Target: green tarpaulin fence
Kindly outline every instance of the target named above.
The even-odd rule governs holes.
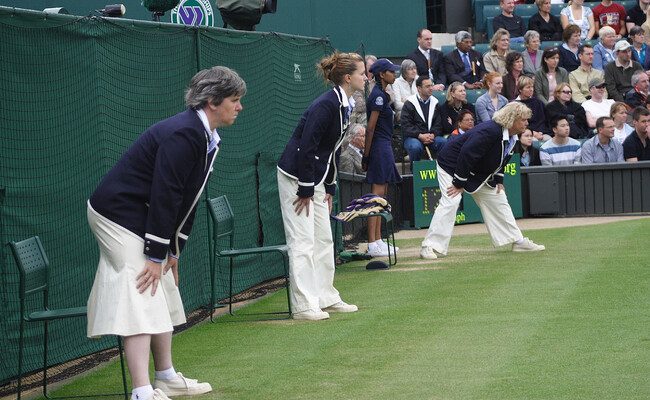
[[[284,242],[275,175],[275,163],[303,110],[325,88],[314,67],[318,60],[333,49],[327,41],[317,39],[113,19],[59,16],[0,7],[0,226],[0,304],[0,384],[16,376],[18,341],[18,273],[6,243],[39,234],[51,261],[51,307],[84,306],[94,277],[98,257],[97,247],[85,221],[86,200],[100,179],[137,135],[153,123],[183,110],[183,96],[186,85],[197,70],[223,64],[238,71],[249,87],[243,102],[244,109],[234,126],[220,131],[222,144],[206,196],[228,195],[236,215],[236,246],[272,245]],[[206,206],[200,202],[192,235],[181,259],[181,293],[188,312],[206,304],[209,298],[208,233]],[[49,333],[52,365],[112,346],[114,339],[91,340],[85,339],[85,319],[56,323]],[[281,266],[276,260],[260,257],[237,260],[236,291],[242,290],[257,283],[281,275]],[[31,327],[27,336],[26,370],[37,370],[41,356],[39,327]],[[219,271],[220,298],[225,297],[225,272]]]

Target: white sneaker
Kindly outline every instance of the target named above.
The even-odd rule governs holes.
[[[382,240],[381,240],[379,244],[381,247],[392,253],[393,253],[393,248],[395,249],[395,253],[399,251],[399,247],[390,245]]]
[[[438,258],[435,252],[432,247],[426,246],[422,246],[421,249],[420,253],[420,257],[424,259],[428,259],[432,260]]]
[[[153,393],[147,400],[171,400],[166,394],[159,389],[155,389]]]
[[[367,254],[371,256],[372,257],[388,257],[389,253],[388,252],[388,247],[384,248],[374,243],[369,243],[368,248]]]
[[[530,238],[524,237],[522,243],[513,243],[512,250],[514,252],[542,251],[545,250],[545,246],[536,244],[529,239]]]
[[[358,311],[358,307],[355,305],[348,304],[342,301],[339,302],[334,304],[322,310],[329,312],[334,312],[349,313]]]
[[[296,320],[310,320],[312,321],[328,319],[330,314],[319,309],[310,309],[308,310],[292,314],[292,318]]]
[[[212,388],[210,384],[206,382],[198,382],[198,380],[186,378],[179,372],[177,372],[178,378],[169,380],[159,379],[155,379],[153,385],[156,391],[161,391],[168,396],[187,396],[198,395],[210,392]],[[163,397],[162,399],[167,399],[167,397]],[[155,396],[154,399],[158,399]]]

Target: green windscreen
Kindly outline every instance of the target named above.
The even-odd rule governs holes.
[[[197,70],[220,64],[235,69],[247,83],[248,93],[243,100],[244,109],[234,126],[219,131],[223,141],[204,197],[199,203],[194,228],[180,262],[180,289],[187,312],[208,303],[210,294],[208,218],[204,198],[227,194],[236,217],[235,247],[249,247],[285,242],[277,194],[275,163],[305,107],[326,88],[314,68],[320,57],[333,51],[328,41],[259,33],[249,33],[126,20],[49,15],[0,7],[0,238],[3,245],[0,251],[0,349],[0,383],[8,381],[17,374],[19,323],[18,273],[9,248],[3,244],[36,235],[40,236],[50,261],[50,307],[57,308],[85,305],[94,278],[98,257],[97,246],[86,223],[86,201],[101,178],[136,137],[151,124],[184,110],[184,89]],[[50,330],[50,364],[55,364],[114,345],[114,338],[86,340],[86,319],[82,318],[52,323]],[[236,260],[235,292],[282,274],[282,266],[277,258],[256,256]],[[28,323],[25,371],[38,369],[41,362],[41,326]],[[226,298],[227,264],[217,270],[218,298]],[[41,299],[27,301],[30,308],[37,306]]]

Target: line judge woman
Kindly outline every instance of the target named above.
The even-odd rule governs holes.
[[[338,291],[333,286],[335,269],[330,217],[333,196],[336,189],[337,163],[337,151],[341,145],[353,105],[350,101],[354,92],[363,90],[366,79],[363,58],[356,53],[336,53],[322,59],[318,66],[324,78],[334,86],[315,100],[303,114],[278,163],[277,179],[286,240],[289,247],[290,273],[290,294],[293,319],[306,320],[320,320],[329,318],[329,312],[356,312],[358,307],[342,301]]]
[[[116,164],[103,178],[89,200],[87,213],[90,227],[99,245],[100,259],[94,283],[88,301],[88,336],[118,335],[123,337],[125,353],[133,387],[132,400],[164,400],[171,396],[199,395],[212,390],[210,384],[187,378],[173,368],[171,347],[173,326],[187,322],[178,288],[180,255],[191,231],[197,203],[212,169],[212,165],[219,149],[220,138],[216,128],[232,125],[242,109],[240,100],[246,91],[246,84],[233,70],[218,66],[197,73],[191,80],[185,95],[187,110],[155,124],[142,133]],[[156,376],[152,387],[149,377],[149,353],[153,355]]]
[[[456,214],[463,192],[470,193],[479,207],[489,234],[495,247],[511,244],[513,252],[544,251],[544,246],[536,244],[524,236],[517,225],[503,187],[504,169],[513,153],[514,146],[517,141],[517,135],[523,133],[533,112],[521,102],[512,102],[495,112],[493,118],[474,127],[464,134],[456,136],[448,142],[438,154],[437,161],[437,171],[441,195],[422,246],[420,256],[425,259],[433,259],[446,256],[455,220]]]

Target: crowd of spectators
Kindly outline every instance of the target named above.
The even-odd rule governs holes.
[[[551,11],[552,0],[534,0],[538,12],[528,20],[528,26],[515,12],[518,2],[514,0],[500,0],[501,14],[493,19],[494,35],[490,38],[488,50],[484,55],[474,49],[473,36],[462,30],[455,35],[456,48],[445,54],[431,46],[433,35],[428,29],[420,29],[416,35],[417,46],[402,62],[400,76],[385,91],[390,95],[396,115],[395,122],[400,128],[402,143],[410,161],[434,157],[450,135],[462,134],[477,124],[491,119],[495,112],[514,100],[521,102],[532,110],[529,128],[521,137],[515,149],[520,154],[522,164],[529,166],[650,160],[650,113],[647,108],[650,85],[650,55],[647,50],[650,37],[650,0],[641,0],[629,10],[612,0],[604,0],[592,9],[581,0],[572,0],[555,16]],[[356,132],[345,149],[348,154],[361,154],[355,139],[366,123],[365,101],[362,94],[355,94],[356,106],[351,121]],[[473,96],[474,104],[468,101],[468,91],[483,90],[480,96]],[[559,45],[543,49],[541,43],[558,40]],[[510,46],[515,43],[523,43],[525,49],[519,53]],[[366,56],[368,67],[377,59],[372,56]]]

